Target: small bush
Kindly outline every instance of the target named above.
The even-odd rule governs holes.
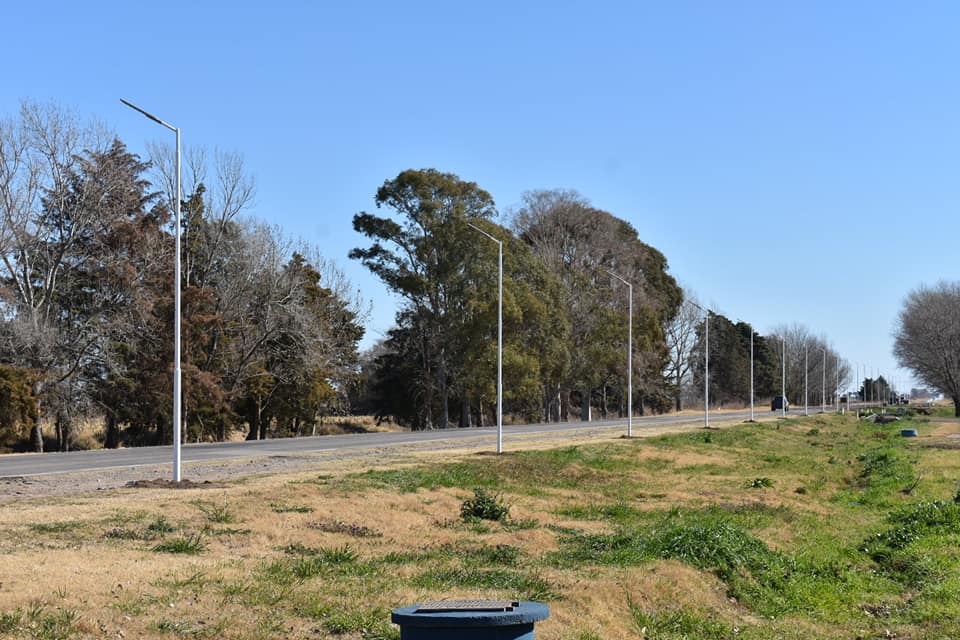
[[[462,503],[460,511],[462,518],[467,521],[481,520],[506,521],[509,517],[510,507],[501,501],[499,494],[491,495],[482,488],[477,487],[474,491],[474,498],[469,498]]]
[[[770,478],[764,477],[758,477],[749,482],[747,486],[749,488],[768,488],[772,487],[774,483]]]

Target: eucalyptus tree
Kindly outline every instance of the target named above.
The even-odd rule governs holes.
[[[611,281],[610,270],[634,284],[634,368],[639,374],[639,408],[643,411],[644,401],[655,403],[658,409],[669,403],[662,372],[669,357],[663,327],[675,316],[683,295],[673,277],[667,273],[667,262],[663,254],[640,240],[636,230],[629,223],[593,206],[574,191],[536,191],[525,194],[523,206],[515,212],[512,225],[518,236],[534,250],[563,284],[563,307],[570,316],[570,373],[562,385],[568,399],[573,391],[579,393],[582,417],[588,416],[592,392],[603,389],[612,371],[622,371],[622,348],[626,342],[627,324],[623,288]],[[552,393],[561,395],[558,386]],[[619,381],[625,385],[625,375]]]
[[[550,418],[546,410],[549,399],[544,397],[543,390],[560,383],[566,375],[569,364],[568,338],[570,329],[568,317],[562,307],[562,286],[557,278],[537,255],[507,229],[488,221],[478,221],[477,226],[504,241],[503,332],[503,378],[510,383],[504,386],[504,404],[511,413],[531,421]],[[461,317],[463,321],[458,332],[458,348],[465,358],[461,368],[461,426],[468,426],[470,414],[475,413],[482,424],[486,411],[493,408],[496,396],[497,292],[496,246],[491,243],[473,243],[464,255]],[[474,412],[466,411],[467,406],[474,406]]]
[[[387,180],[377,191],[375,201],[378,208],[388,208],[393,214],[389,217],[362,212],[353,217],[354,229],[374,241],[369,247],[352,249],[349,257],[359,260],[404,300],[396,318],[405,352],[416,360],[416,376],[411,380],[420,409],[414,426],[419,428],[448,427],[452,386],[463,359],[455,347],[463,320],[462,309],[466,287],[463,256],[478,244],[476,236],[467,234],[466,221],[485,221],[496,214],[493,197],[475,184],[435,169],[402,171],[396,178]]]

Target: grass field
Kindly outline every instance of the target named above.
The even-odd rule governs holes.
[[[456,597],[503,597],[540,600],[551,605],[551,617],[537,626],[538,639],[589,640],[603,638],[721,639],[838,638],[960,639],[960,440],[952,437],[960,425],[933,416],[881,426],[849,416],[824,415],[646,438],[492,455],[438,456],[407,466],[254,478],[204,490],[135,489],[6,503],[0,510],[0,638],[400,638],[389,620],[390,609],[420,601]],[[918,428],[920,438],[900,438],[903,428]]]

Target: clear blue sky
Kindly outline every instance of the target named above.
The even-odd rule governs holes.
[[[643,240],[665,252],[674,277],[731,319],[750,321],[761,331],[796,321],[825,336],[852,363],[866,364],[906,382],[891,356],[891,332],[903,297],[913,286],[960,277],[957,255],[960,156],[959,5],[952,2],[429,2],[16,2],[5,7],[2,114],[13,115],[20,99],[52,100],[103,121],[139,153],[148,141],[173,137],[118,102],[123,96],[182,128],[185,143],[240,151],[259,182],[254,214],[317,246],[340,263],[375,308],[368,335],[374,339],[391,326],[395,302],[375,279],[345,257],[350,248],[365,244],[350,226],[354,212],[372,209],[375,188],[405,168],[434,167],[480,183],[506,212],[531,188],[571,188],[635,226]]]

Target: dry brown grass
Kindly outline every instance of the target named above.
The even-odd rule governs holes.
[[[563,598],[554,602],[550,618],[536,627],[541,640],[570,640],[591,632],[602,638],[638,638],[629,609],[702,611],[731,624],[761,624],[744,607],[726,596],[727,586],[711,573],[676,561],[653,560],[640,567],[604,566],[562,567],[539,561],[560,547],[558,531],[573,527],[583,533],[609,533],[610,522],[561,516],[564,509],[616,502],[616,497],[586,493],[579,487],[547,486],[506,495],[514,520],[536,520],[537,527],[516,529],[492,527],[481,535],[459,523],[459,508],[469,490],[443,487],[406,492],[375,484],[353,485],[348,477],[381,466],[368,458],[340,459],[318,459],[310,470],[253,478],[216,487],[177,491],[149,488],[111,490],[54,498],[26,498],[0,504],[0,613],[38,606],[78,610],[78,629],[90,637],[168,639],[180,637],[267,638],[362,638],[356,631],[335,635],[318,618],[291,614],[284,603],[308,598],[343,607],[388,610],[415,602],[446,597],[503,597],[497,589],[463,588],[444,590],[414,586],[427,561],[384,564],[381,574],[315,579],[291,586],[282,603],[252,606],[234,593],[263,587],[264,566],[290,557],[285,548],[352,549],[364,562],[382,562],[390,554],[509,545],[519,550],[523,570],[530,568]],[[599,442],[618,456],[631,457],[630,481],[642,489],[631,493],[625,505],[640,512],[667,511],[678,504],[690,509],[719,505],[776,507],[829,520],[838,513],[829,500],[812,501],[794,491],[805,481],[802,471],[781,470],[772,489],[747,490],[745,484],[755,472],[733,462],[738,447],[646,447],[607,431]],[[120,531],[140,533],[160,515],[177,528],[179,536],[203,532],[206,551],[196,556],[152,552],[157,540],[109,537]],[[489,459],[490,466],[507,464],[511,456],[487,458],[476,450],[489,444],[481,440],[439,452],[412,449],[401,455],[391,452],[389,468]],[[580,432],[510,438],[511,450],[542,450],[598,442],[596,431],[587,426]],[[751,532],[773,548],[791,547],[793,533],[774,521]],[[640,431],[642,436],[681,431],[710,434],[696,425]],[[803,435],[811,426],[789,422],[782,425],[784,434]],[[949,451],[943,451],[943,469],[931,458],[931,473],[949,474]],[[219,510],[232,515],[233,523],[210,522],[209,513]],[[734,423],[717,418],[717,426]]]
[[[264,563],[286,557],[282,549],[290,545],[332,549],[349,545],[362,558],[378,558],[390,553],[464,543],[463,528],[451,526],[467,493],[460,489],[438,489],[404,493],[383,489],[367,489],[360,495],[326,488],[330,480],[369,468],[369,460],[333,460],[311,471],[262,477],[221,487],[176,491],[146,488],[112,490],[57,498],[20,499],[0,506],[0,555],[5,556],[0,573],[0,612],[35,607],[76,609],[80,616],[75,628],[94,637],[133,638],[170,638],[159,626],[172,620],[214,627],[219,620],[230,620],[229,628],[218,630],[218,638],[282,637],[264,632],[264,614],[217,595],[225,584],[250,582]],[[640,600],[667,583],[675,585],[673,596],[695,604],[706,598],[715,603],[721,588],[698,573],[671,562],[650,571],[633,571],[618,577],[613,569],[586,576],[549,568],[542,576],[564,592],[564,606],[554,608],[554,617],[538,626],[538,638],[561,638],[575,619],[590,610],[591,625],[604,637],[626,637],[631,632],[626,596]],[[527,557],[538,557],[557,548],[556,535],[546,527],[575,524],[554,514],[555,501],[565,498],[559,490],[547,498],[511,497],[512,517],[536,519],[542,526],[518,531],[496,531],[484,536],[484,545],[514,545]],[[205,533],[206,551],[196,556],[156,553],[151,550],[157,541],[108,537],[119,530],[140,531],[161,515],[186,536],[208,528],[235,530],[221,534]],[[365,593],[365,606],[387,609],[423,599],[450,595],[402,585],[394,591]],[[474,459],[476,443],[451,452],[411,454],[402,464]],[[317,626],[287,616],[283,622],[283,637],[325,637]],[[364,527],[382,536],[361,538],[311,527],[317,522],[340,522]],[[517,449],[542,449],[558,445],[552,438],[529,436],[510,443]],[[233,515],[233,524],[210,523],[199,506],[218,507]],[[586,433],[564,437],[563,446],[597,441]],[[706,462],[708,457],[686,454],[674,456],[679,464]],[[462,597],[490,597],[489,590],[465,589],[453,594]],[[202,627],[184,626],[180,635],[198,636]],[[603,523],[578,523],[582,530],[603,530]],[[666,501],[668,482],[651,478],[651,486],[663,488]],[[416,565],[401,565],[397,570],[400,576],[416,571]],[[678,430],[667,427],[643,432],[644,436]],[[582,501],[583,495],[571,490],[566,496],[571,502]],[[614,435],[611,447],[628,443]],[[335,587],[327,599],[337,599]]]

